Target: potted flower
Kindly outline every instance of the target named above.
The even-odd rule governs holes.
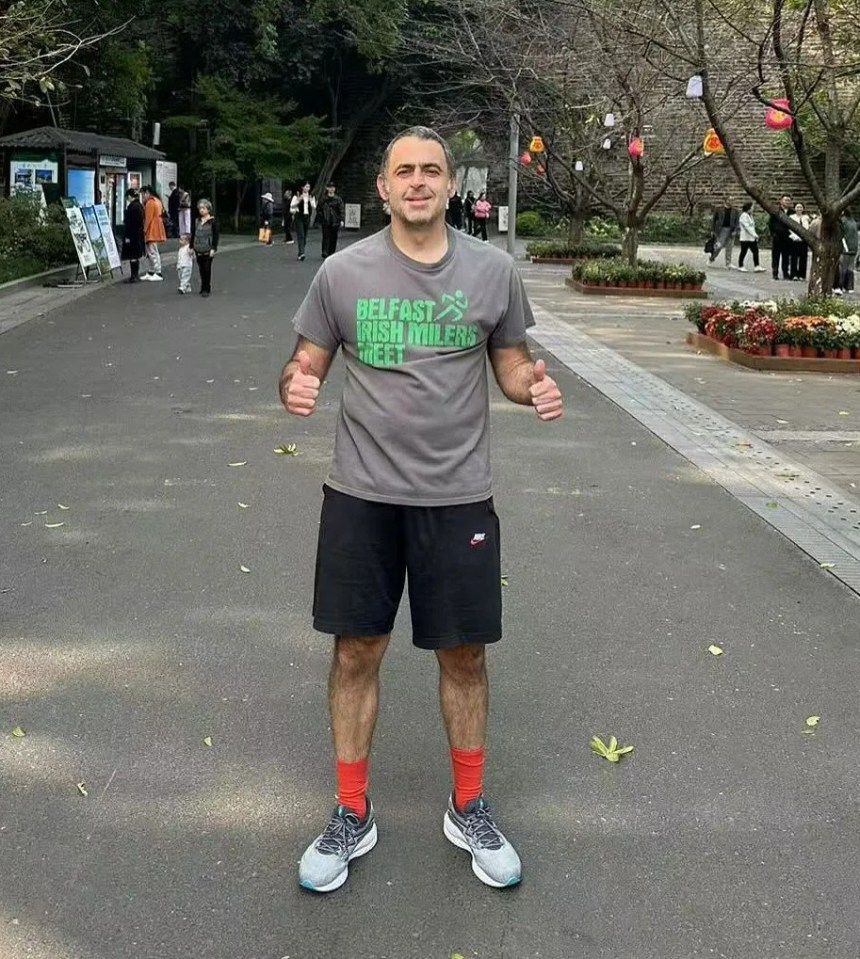
[[[856,314],[842,317],[828,317],[835,323],[840,339],[841,344],[839,348],[837,358],[842,359],[857,358],[857,353],[860,346],[860,315]]]
[[[812,335],[812,342],[818,349],[823,357],[829,359],[835,359],[840,345],[841,337],[834,321],[827,317],[818,317],[818,322],[814,325]]]

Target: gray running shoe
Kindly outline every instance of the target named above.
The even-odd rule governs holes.
[[[495,888],[501,888],[517,885],[522,879],[521,861],[516,851],[495,823],[485,800],[481,797],[467,804],[466,809],[461,813],[454,806],[453,795],[449,798],[448,807],[443,824],[444,834],[452,844],[471,853],[473,873],[484,883]]]
[[[303,854],[299,870],[299,883],[303,888],[320,893],[330,892],[340,887],[347,879],[349,862],[368,853],[376,845],[378,836],[372,804],[368,798],[367,814],[363,820],[351,809],[338,805],[324,832],[313,841]]]

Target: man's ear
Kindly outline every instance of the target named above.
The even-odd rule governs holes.
[[[389,200],[389,192],[384,177],[380,174],[378,174],[376,182],[377,190],[380,197],[383,201],[388,202]]]

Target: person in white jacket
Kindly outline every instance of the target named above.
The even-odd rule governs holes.
[[[807,275],[808,261],[808,247],[806,242],[796,233],[792,231],[790,235],[790,279],[795,280],[805,280]],[[806,214],[802,203],[796,203],[795,209],[789,218],[808,231],[811,221],[810,217]]]
[[[758,236],[754,218],[752,214],[752,202],[743,204],[738,226],[741,251],[738,262],[738,270],[745,272],[749,272],[744,263],[748,250],[752,253],[754,267],[753,272],[764,272],[764,268],[760,266]]]
[[[290,206],[290,212],[292,216],[296,232],[298,255],[298,260],[304,260],[308,232],[312,224],[317,205],[315,197],[311,194],[311,187],[309,183],[305,183],[301,191],[293,197]]]

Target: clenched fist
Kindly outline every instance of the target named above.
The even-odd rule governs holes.
[[[541,359],[534,364],[534,382],[529,390],[538,418],[544,421],[554,420],[562,415],[563,407],[562,395],[558,386],[554,380],[546,375],[545,361]]]
[[[295,415],[308,416],[314,412],[321,385],[320,379],[311,372],[311,359],[307,352],[299,351],[296,357],[298,368],[293,371],[284,390],[282,383],[281,399],[288,412]]]

